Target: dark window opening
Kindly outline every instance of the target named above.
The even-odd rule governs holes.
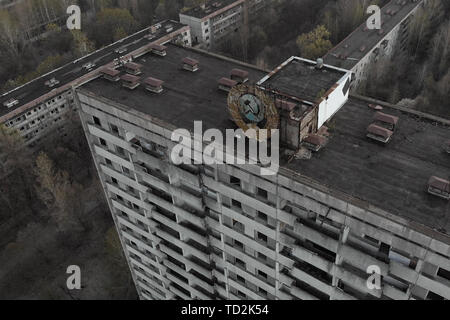
[[[237,208],[242,208],[241,203],[239,201],[232,199],[232,206],[239,207]]]
[[[268,192],[266,190],[259,188],[258,188],[257,192],[258,196],[259,196],[266,199],[268,198]]]
[[[101,126],[101,124],[100,119],[94,116],[93,115],[93,120],[96,125]]]
[[[231,176],[230,179],[230,184],[235,185],[240,187],[240,179],[233,176]]]
[[[257,232],[257,239],[264,242],[267,242],[268,238],[267,240],[267,236],[259,232]]]

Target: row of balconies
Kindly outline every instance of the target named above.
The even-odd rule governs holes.
[[[416,271],[409,268],[400,263],[393,261],[388,265],[380,260],[356,249],[348,245],[341,245],[336,251],[344,260],[343,266],[339,266],[304,248],[297,246],[293,247],[292,252],[292,256],[302,261],[304,261],[322,270],[331,274],[353,288],[362,295],[369,294],[379,299],[383,295],[395,299],[407,299],[404,282],[412,284],[417,277],[422,277],[423,281],[421,284],[425,289],[430,290],[442,296],[448,295],[450,289],[439,280],[429,278],[423,275],[419,275]],[[369,290],[366,285],[367,278],[365,273],[368,265],[375,265],[379,266],[383,277],[383,290]],[[294,268],[292,274],[303,281],[309,277]],[[296,231],[303,236],[313,229],[306,230],[304,225],[302,230],[297,229]],[[322,286],[322,290],[325,294],[330,295],[331,289]],[[320,287],[316,281],[311,280],[309,284],[315,287]],[[408,273],[416,275],[412,277],[404,277]],[[401,281],[395,280],[393,277],[403,280]],[[402,269],[402,273],[397,271]]]
[[[21,126],[24,121],[30,121],[36,117],[41,116],[41,111],[48,113],[48,107],[54,107],[54,106],[58,107],[65,104],[72,105],[73,99],[71,95],[62,95],[38,106],[24,114],[22,114],[12,119],[4,124],[8,127],[16,126]]]
[[[325,243],[330,244],[327,242],[331,241],[330,243],[337,240],[330,238],[333,240],[326,239],[326,235],[324,235],[320,232],[314,229],[307,227],[311,230],[308,230],[308,237],[312,237],[312,241],[318,243],[316,242],[323,243],[321,242],[325,241]],[[435,280],[424,277],[423,282],[424,284],[428,284],[428,286],[433,288],[428,289],[430,290],[437,290],[434,288],[435,284]],[[350,259],[350,261],[352,265],[356,264],[360,269],[362,264],[364,264],[364,263],[355,258],[355,260],[351,261]],[[294,230],[295,232],[300,233],[305,230],[305,226],[303,224],[301,227],[297,226],[297,230]],[[440,294],[444,294],[445,296],[445,286],[440,288],[438,283],[438,290]],[[337,246],[331,245],[335,250],[331,250],[336,252],[336,247]],[[348,250],[352,251],[352,250],[345,247],[341,250]],[[346,253],[340,253],[344,255],[349,253],[348,252]],[[395,291],[395,287],[394,290],[390,289],[388,290]],[[200,239],[196,239],[197,242]],[[398,294],[398,291],[394,293]],[[208,188],[211,187],[209,184]],[[371,258],[368,260],[373,259],[375,258]],[[200,219],[199,223],[202,220]],[[358,265],[359,261],[360,265]],[[343,274],[345,275],[345,271]],[[432,285],[430,286],[430,282]],[[390,287],[388,288],[392,288],[394,287]],[[180,231],[183,232],[183,230]],[[197,236],[192,236],[195,237]]]

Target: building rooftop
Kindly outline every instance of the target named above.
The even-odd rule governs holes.
[[[173,32],[186,26],[177,22],[168,20],[160,23],[160,26],[152,36],[148,38],[144,37],[150,34],[150,27],[142,30],[109,46],[103,48],[91,54],[76,60],[61,67],[22,86],[0,96],[0,118],[11,112],[58,88],[62,87],[90,73],[91,71],[133,51],[144,46],[146,44],[160,39]],[[14,107],[8,108],[2,104],[12,99],[17,99],[18,103]],[[54,86],[53,88],[49,88],[45,83],[53,78],[59,81],[58,85]],[[96,65],[91,69],[82,67],[89,62]],[[115,50],[126,46],[126,52],[119,53]],[[172,26],[173,30],[167,32],[168,26]]]
[[[420,119],[411,113],[385,107],[383,112],[399,118],[395,134],[388,145],[379,144],[366,138],[367,127],[372,123],[376,110],[369,108],[368,102],[352,97],[346,103],[336,114],[329,125],[331,136],[326,146],[308,160],[294,160],[289,163],[282,163],[282,169],[289,176],[300,181],[308,181],[327,189],[331,189],[330,193],[339,193],[373,206],[433,228],[450,231],[450,221],[447,217],[450,209],[450,202],[431,195],[426,192],[428,179],[432,176],[448,179],[450,172],[449,155],[443,151],[443,145],[450,135],[450,128],[442,124]],[[164,81],[164,91],[159,94],[153,94],[145,90],[142,86],[131,92],[115,83],[99,78],[84,85],[78,89],[94,96],[100,96],[126,108],[133,109],[163,121],[174,127],[193,130],[193,121],[203,121],[203,130],[214,128],[222,130],[237,127],[230,119],[227,107],[227,93],[218,90],[217,81],[223,77],[229,77],[232,69],[237,68],[249,72],[249,83],[256,83],[268,73],[254,67],[195,49],[180,47],[169,43],[166,57],[147,54],[136,61],[143,65],[142,80],[150,76]],[[182,69],[182,60],[186,57],[198,60],[200,69],[194,73]],[[292,70],[287,69],[292,81],[302,83],[308,79],[298,80]],[[286,86],[289,82],[289,77],[280,73],[281,86]],[[275,88],[277,84],[274,76],[272,84]]]
[[[197,18],[202,19],[212,14],[217,14],[221,10],[227,8],[227,7],[236,5],[244,2],[244,0],[207,0],[205,5],[200,5],[189,9],[181,13],[183,15],[189,16]]]
[[[277,91],[287,96],[296,97],[314,104],[317,100],[332,88],[339,80],[345,76],[348,71],[333,67],[334,66],[325,65],[320,69],[315,68],[316,62],[296,57],[292,57],[282,64],[258,83],[260,85],[267,88],[276,88]]]
[[[165,121],[177,127],[189,129],[193,129],[193,121],[202,119],[204,129],[213,128],[223,129],[234,128],[234,124],[229,118],[226,107],[227,101],[227,93],[218,90],[218,82],[222,77],[230,78],[232,69],[238,68],[249,72],[249,82],[255,83],[264,76],[266,72],[233,60],[220,57],[194,49],[182,47],[168,43],[167,54],[164,58],[150,53],[139,58],[136,62],[143,65],[141,77],[142,81],[149,77],[156,78],[164,81],[164,91],[160,94],[153,94],[140,87],[132,92],[125,88],[121,88],[121,83],[112,83],[100,78],[83,85],[84,89],[98,94],[129,107]],[[193,73],[181,68],[185,57],[197,60],[199,64],[199,70]]]
[[[379,42],[402,21],[407,17],[410,12],[422,3],[422,0],[402,0],[393,0],[381,9],[381,19],[382,23],[381,30],[367,30],[366,21],[340,43],[328,52],[324,58],[325,63],[345,69],[350,70],[364,57],[369,53],[369,51],[376,47]],[[392,15],[387,13],[396,12]]]
[[[350,98],[346,104],[334,117],[330,126],[330,138],[326,146],[308,160],[294,160],[288,164],[283,164],[286,168],[311,179],[328,188],[342,192],[357,199],[364,201],[386,211],[423,224],[432,228],[450,231],[450,202],[427,193],[427,183],[432,175],[447,179],[450,177],[450,158],[441,147],[450,135],[450,127],[434,122],[421,119],[414,115],[385,107],[383,112],[399,117],[398,126],[389,144],[385,145],[366,138],[366,129],[372,121],[376,111],[369,108],[366,101]]]

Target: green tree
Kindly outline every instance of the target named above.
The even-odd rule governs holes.
[[[74,41],[74,52],[75,50],[77,56],[80,57],[86,55],[94,50],[95,48],[94,44],[90,41],[86,35],[86,34],[79,30],[73,30],[71,31]]]
[[[53,217],[62,231],[66,226],[76,224],[84,227],[80,217],[84,212],[84,203],[78,196],[82,190],[82,186],[77,183],[72,179],[67,171],[57,169],[52,161],[45,152],[40,152],[36,160],[36,165],[35,172],[38,184],[36,188],[38,195],[47,206],[52,209]]]
[[[96,21],[93,28],[90,33],[90,39],[94,40],[98,47],[100,47],[111,43],[115,40],[115,36],[117,35],[119,29],[120,35],[124,36],[128,35],[133,32],[137,28],[138,24],[131,14],[127,9],[113,8],[104,8],[98,15],[97,13]]]
[[[331,34],[324,25],[320,25],[310,32],[309,33],[300,35],[297,40],[297,45],[300,50],[301,54],[304,58],[311,59],[316,59],[323,56],[326,52],[332,48],[332,44],[329,39]]]
[[[16,58],[19,54],[20,32],[16,20],[11,16],[7,10],[0,10],[0,43],[2,47],[7,48]]]
[[[114,32],[114,41],[117,41],[121,39],[126,37],[127,35],[127,34],[123,27],[118,27]]]
[[[23,140],[18,131],[7,127],[3,124],[0,124],[0,162],[4,170],[8,170],[14,167],[18,167],[25,159],[21,153],[23,146]]]
[[[105,236],[105,246],[109,257],[111,257],[116,260],[121,260],[123,257],[122,252],[122,248],[119,237],[116,230],[114,226],[110,228],[109,228]]]

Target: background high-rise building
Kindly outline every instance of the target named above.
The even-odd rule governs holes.
[[[259,11],[269,4],[272,0],[224,0],[220,1],[208,1],[204,4],[192,8],[179,14],[180,22],[185,24],[191,27],[193,44],[195,46],[207,49],[210,49],[218,45],[223,37],[239,30],[246,23],[248,24],[250,18],[255,16]]]

